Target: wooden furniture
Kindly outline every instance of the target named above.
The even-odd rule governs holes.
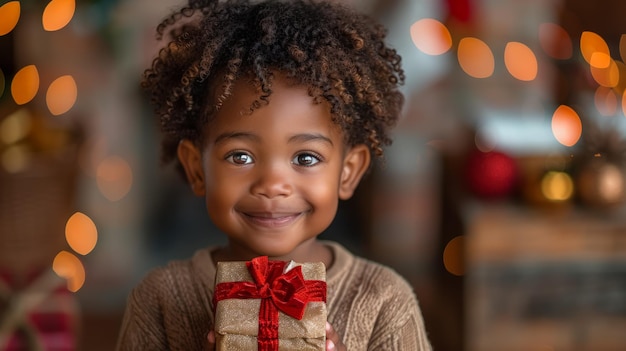
[[[466,245],[465,306],[465,338],[468,351],[569,350],[617,351],[626,349],[626,237],[626,217],[621,213],[594,213],[573,209],[551,212],[525,207],[495,206],[475,206],[464,214],[467,224]]]

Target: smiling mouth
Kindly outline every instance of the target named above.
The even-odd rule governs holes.
[[[297,220],[302,214],[301,212],[295,213],[249,213],[243,212],[242,214],[244,219],[248,222],[256,226],[270,228],[277,228],[289,225]]]

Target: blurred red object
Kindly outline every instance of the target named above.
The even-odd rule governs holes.
[[[517,185],[518,175],[518,168],[514,158],[503,152],[499,151],[494,151],[484,152],[476,150],[470,153],[468,157],[465,169],[467,185],[470,192],[479,198],[488,199],[500,199],[511,195]]]

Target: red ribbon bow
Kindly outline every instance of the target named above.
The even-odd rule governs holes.
[[[224,299],[261,299],[261,305],[259,315],[258,347],[260,351],[278,350],[278,324],[279,310],[288,315],[299,320],[303,317],[308,302],[317,301],[326,302],[326,282],[317,280],[305,280],[300,265],[286,272],[284,270],[286,265],[284,261],[269,261],[267,256],[262,256],[253,259],[245,264],[255,282],[242,281],[234,282],[224,282],[217,284],[214,297],[215,303]]]

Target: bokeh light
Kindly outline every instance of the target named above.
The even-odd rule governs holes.
[[[42,22],[43,28],[47,31],[56,31],[65,27],[71,20],[75,11],[75,0],[51,0],[44,10],[42,17]]]
[[[76,212],[67,220],[65,228],[65,234],[66,240],[70,247],[76,252],[82,255],[86,255],[92,251],[96,245],[98,237],[96,226],[90,217],[80,212]]]
[[[570,175],[565,172],[557,171],[549,171],[541,178],[541,191],[545,198],[551,201],[558,202],[562,202],[568,200],[573,196],[574,190],[574,184]]]
[[[11,91],[14,101],[19,105],[25,104],[31,101],[36,95],[39,89],[39,74],[35,65],[28,65],[19,70],[14,77],[11,86]]]
[[[0,156],[0,162],[4,170],[9,173],[18,173],[26,169],[30,163],[31,157],[31,152],[25,146],[17,144],[19,145],[12,145],[3,150]]]
[[[571,58],[573,51],[573,47],[571,38],[565,29],[559,25],[552,23],[544,23],[539,26],[539,42],[541,47],[547,55],[555,59],[565,60]]]
[[[619,78],[618,84],[613,88],[616,89],[616,92],[620,93],[625,90],[626,90],[626,65],[624,62],[616,60],[612,60],[616,65],[618,70]]]
[[[601,115],[608,116],[612,116],[617,113],[618,105],[617,97],[614,90],[606,87],[600,86],[596,90],[594,96],[594,101],[596,108]]]
[[[439,21],[431,18],[424,18],[414,23],[410,28],[410,34],[413,42],[418,49],[427,54],[432,55],[440,55],[448,51],[452,45],[452,37],[447,27]]]
[[[46,94],[46,103],[51,114],[58,115],[65,113],[73,107],[77,98],[77,86],[75,81],[72,76],[66,75],[58,78],[51,83]]]
[[[538,70],[538,65],[536,57],[532,50],[524,44],[519,42],[508,42],[505,48],[504,57],[505,65],[510,74],[515,78],[522,81],[531,81],[536,78]]]
[[[591,74],[593,78],[599,85],[607,87],[615,87],[619,84],[620,74],[619,69],[615,61],[609,56],[603,53],[598,52],[591,55],[590,68]]]
[[[592,56],[597,53],[601,53],[606,55],[610,57],[610,53],[608,45],[605,41],[601,36],[594,32],[588,31],[584,31],[581,35],[580,41],[580,45],[581,53],[585,61],[591,64]]]
[[[576,112],[571,107],[564,105],[560,105],[555,111],[552,117],[551,125],[553,134],[558,142],[565,146],[569,147],[575,145],[582,135],[582,123],[580,118]]]
[[[133,176],[131,168],[127,161],[117,156],[110,156],[103,160],[98,166],[96,172],[97,186],[104,197],[111,201],[116,201],[120,200],[126,196],[132,187]]]
[[[474,78],[485,78],[489,77],[493,74],[495,67],[495,60],[492,52],[488,45],[478,38],[470,37],[465,37],[459,42],[458,51],[458,62],[465,73]]]
[[[26,137],[31,129],[32,125],[32,119],[31,115],[27,109],[21,108],[9,115],[0,122],[0,141],[7,145],[15,143]]]
[[[20,17],[21,9],[19,1],[10,1],[0,6],[0,37],[9,33],[14,29],[18,22]]]
[[[448,242],[446,246],[443,253],[443,262],[445,267],[448,272],[454,275],[460,276],[464,275],[465,271],[464,258],[464,236],[456,236]]]
[[[53,270],[58,276],[67,280],[67,289],[73,292],[77,292],[83,285],[85,281],[85,270],[83,264],[76,256],[69,252],[65,251],[61,251],[55,256],[52,266]]]
[[[496,146],[496,141],[488,137],[487,133],[484,127],[477,129],[474,137],[474,141],[476,148],[480,151],[484,153],[490,152],[494,150]]]
[[[598,196],[605,201],[609,203],[619,203],[624,196],[625,188],[623,172],[619,167],[613,164],[607,163],[598,171]]]
[[[589,63],[592,67],[599,68],[601,69],[608,68],[611,63],[611,58],[607,53],[599,52],[594,52],[591,56]]]

